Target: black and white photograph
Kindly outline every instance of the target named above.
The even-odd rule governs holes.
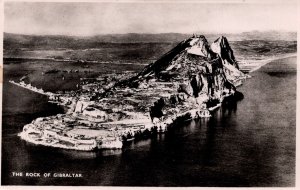
[[[1,186],[55,186],[150,187],[281,187],[296,188],[296,120],[297,76],[297,29],[300,22],[297,17],[297,0],[285,1],[281,0],[191,1],[176,0],[172,1],[128,0],[94,1],[15,1],[3,0],[3,12],[2,49],[3,61],[1,135]]]

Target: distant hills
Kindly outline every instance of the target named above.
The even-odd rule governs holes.
[[[32,48],[30,47],[51,49],[62,48],[78,49],[89,48],[94,48],[110,43],[175,43],[189,37],[191,36],[187,34],[168,33],[162,34],[139,34],[135,33],[121,34],[112,34],[92,36],[85,36],[81,37],[77,36],[48,35],[26,35],[18,34],[4,33],[4,49],[19,48]]]
[[[48,49],[57,48],[69,48],[73,49],[90,48],[98,47],[100,45],[104,43],[177,43],[183,40],[192,36],[192,34],[169,33],[149,34],[132,33],[124,34],[110,34],[91,36],[83,36],[85,37],[75,36],[51,35],[26,35],[20,34],[4,33],[4,49],[27,48],[44,48]],[[203,33],[207,38],[210,43],[215,39],[220,36],[226,36],[231,41],[257,40],[276,41],[297,41],[297,32],[288,32],[268,31],[264,32],[256,31],[247,32],[236,34],[209,34]],[[198,34],[203,34],[199,32]]]

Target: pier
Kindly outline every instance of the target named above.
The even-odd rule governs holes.
[[[16,85],[29,90],[34,92],[47,96],[51,96],[55,94],[51,92],[46,92],[42,89],[40,89],[31,85],[32,84],[27,84],[22,81],[20,82],[19,83],[11,80],[9,82],[12,84]]]

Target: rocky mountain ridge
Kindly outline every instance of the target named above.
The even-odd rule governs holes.
[[[186,92],[190,95],[193,94],[197,98],[200,92],[204,92],[211,95],[224,89],[231,90],[235,90],[235,86],[240,84],[240,80],[248,77],[238,69],[239,67],[226,37],[223,36],[215,40],[210,46],[204,35],[199,36],[194,36],[183,41],[159,59],[145,67],[142,71],[132,78],[122,81],[116,84],[115,87],[120,86],[137,87],[142,86],[145,88],[149,83],[158,82],[174,82],[183,83],[178,86],[184,86],[183,84],[188,83],[186,89],[197,89],[198,92]]]
[[[156,132],[166,132],[177,120],[185,120],[211,116],[211,111],[218,107],[228,97],[234,97],[237,93],[236,88],[248,76],[240,71],[232,50],[226,38],[221,37],[210,45],[203,34],[186,39],[156,61],[145,67],[141,72],[130,78],[116,83],[110,82],[102,93],[94,93],[99,90],[87,85],[82,87],[81,94],[74,97],[67,97],[59,96],[58,99],[65,99],[69,108],[66,114],[37,119],[25,126],[20,136],[27,141],[48,146],[81,150],[88,150],[108,148],[121,148],[124,142],[143,135]]]

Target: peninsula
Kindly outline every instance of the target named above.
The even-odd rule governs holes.
[[[211,112],[222,104],[228,97],[237,96],[236,88],[249,76],[240,71],[238,62],[235,57],[226,37],[217,38],[210,46],[204,35],[194,35],[180,43],[159,59],[146,66],[142,71],[131,77],[112,75],[108,74],[93,80],[82,80],[79,91],[73,92],[67,92],[63,94],[56,94],[43,91],[23,82],[10,82],[48,96],[50,101],[67,107],[67,113],[46,117],[38,118],[24,126],[23,130],[19,135],[22,139],[35,144],[70,149],[89,151],[97,149],[117,149],[122,148],[124,142],[132,140],[139,136],[146,136],[153,133],[167,131],[177,120],[186,120],[211,116]]]

